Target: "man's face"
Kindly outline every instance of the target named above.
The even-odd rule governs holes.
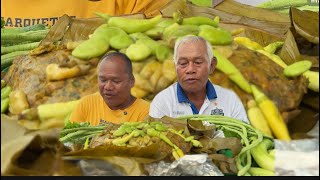
[[[121,109],[126,108],[130,100],[131,93],[131,89],[134,84],[134,79],[130,77],[127,71],[126,63],[118,57],[111,57],[112,59],[102,62],[98,68],[98,85],[100,93],[107,105],[113,110],[117,109]]]
[[[209,69],[207,52],[206,47],[204,42],[191,42],[193,43],[188,42],[180,45],[178,49],[176,69],[178,81],[186,93],[193,93],[201,91],[205,89],[207,81],[208,81],[209,73],[212,72],[214,67],[210,66],[210,69]]]

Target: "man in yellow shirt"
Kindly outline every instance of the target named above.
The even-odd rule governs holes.
[[[111,122],[117,124],[125,122],[143,121],[145,117],[149,112],[149,102],[135,97],[131,95],[131,89],[134,85],[135,81],[132,71],[132,64],[129,58],[125,54],[118,52],[112,52],[104,55],[98,65],[97,70],[99,92],[83,97],[75,108],[71,114],[70,119],[71,122],[90,122],[90,125],[97,125],[106,122]]]

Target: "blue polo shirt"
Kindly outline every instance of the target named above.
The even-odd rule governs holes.
[[[185,94],[181,86],[178,81],[177,86],[177,94],[178,102],[181,103],[189,103],[192,110],[193,114],[199,114],[199,112],[195,105],[191,102]],[[206,94],[208,99],[211,100],[217,98],[217,95],[214,87],[210,81],[208,80],[206,84]]]
[[[206,91],[207,95],[199,111],[192,102],[188,99],[181,86],[177,81],[171,85],[157,94],[151,102],[150,107],[149,116],[156,118],[162,118],[163,116],[176,117],[194,114],[219,115],[227,116],[249,123],[247,116],[246,111],[240,99],[235,92],[229,89],[224,88],[218,85],[213,84],[212,82],[208,81],[206,85]]]

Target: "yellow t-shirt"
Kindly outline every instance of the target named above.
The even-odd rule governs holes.
[[[90,125],[94,126],[106,122],[110,122],[118,124],[125,122],[132,122],[143,121],[146,116],[148,115],[149,111],[149,107],[150,103],[142,99],[136,99],[134,103],[126,109],[122,110],[111,110],[104,101],[99,92],[83,97],[75,108],[71,114],[70,119],[71,122],[90,122]]]
[[[32,25],[37,24],[43,24],[52,26],[57,22],[60,17],[66,14],[72,18],[86,18],[99,17],[93,13],[95,12],[99,12],[114,16],[125,15],[139,13],[144,13],[146,17],[150,17],[158,15],[163,7],[171,1],[169,0],[102,0],[98,1],[82,0],[1,0],[1,17],[3,17],[5,21],[5,28],[16,27],[23,27]]]

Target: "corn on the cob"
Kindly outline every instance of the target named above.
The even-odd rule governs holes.
[[[269,99],[264,93],[257,89],[256,85],[251,85],[252,91],[255,99],[259,107],[263,113],[274,135],[277,139],[286,140],[291,140],[288,129],[277,107],[272,100]]]
[[[250,100],[247,102],[248,108],[247,112],[251,125],[264,133],[272,137],[272,133],[266,119],[265,118],[263,114],[259,108],[260,107],[257,107],[256,103],[254,100]]]

